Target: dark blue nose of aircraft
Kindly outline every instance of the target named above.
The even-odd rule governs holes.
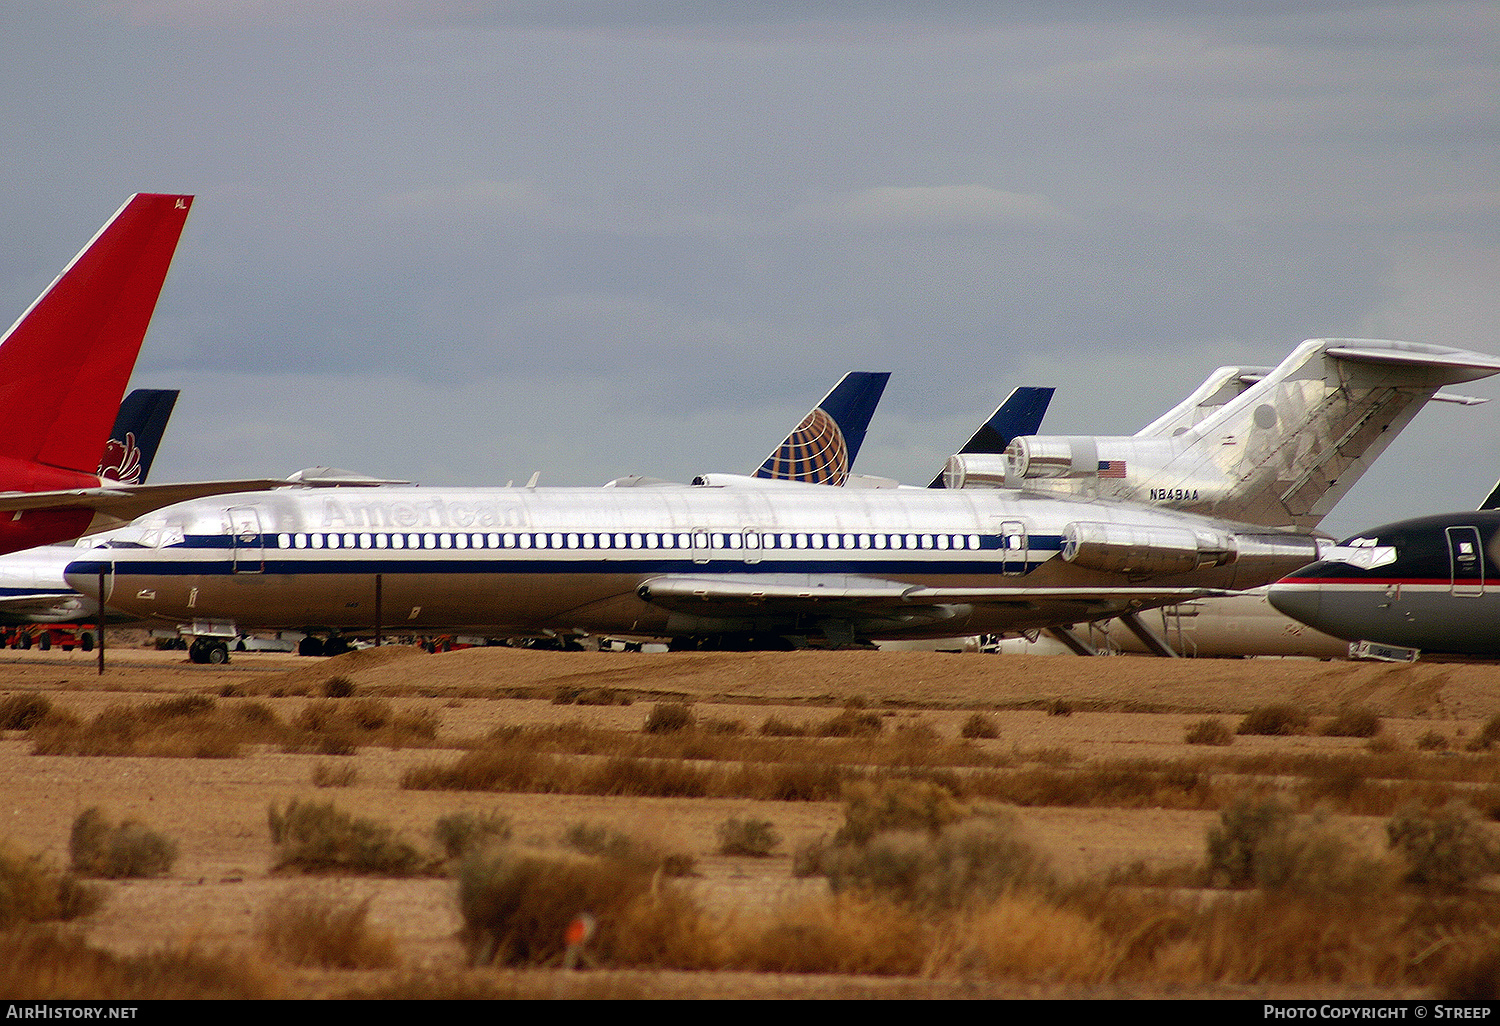
[[[1272,585],[1269,590],[1268,599],[1271,605],[1280,612],[1309,626],[1318,627],[1321,613],[1322,588],[1315,582],[1316,574],[1306,572],[1316,569],[1317,563],[1296,574],[1290,575]],[[1305,572],[1312,580],[1300,579]]]

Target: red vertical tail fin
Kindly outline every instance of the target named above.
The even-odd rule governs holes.
[[[132,196],[0,340],[0,467],[33,464],[94,476],[192,202],[191,195],[136,194]],[[0,480],[0,491],[27,487],[26,483]]]

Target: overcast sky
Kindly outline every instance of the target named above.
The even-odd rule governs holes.
[[[16,317],[132,191],[189,192],[198,196],[133,382],[185,390],[154,471],[158,480],[286,473],[319,463],[438,485],[519,483],[540,469],[543,484],[596,484],[628,472],[683,480],[700,471],[749,472],[846,369],[893,371],[857,469],[923,484],[1014,385],[1058,385],[1045,433],[1134,433],[1224,363],[1275,364],[1304,337],[1392,337],[1500,353],[1500,7],[1493,3],[1217,2],[1064,3],[818,2],[787,3],[183,0],[47,3],[0,0],[5,118],[0,123],[0,318]],[[1500,401],[1479,408],[1429,406],[1323,525],[1338,535],[1409,515],[1472,507],[1500,475]],[[1500,400],[1500,381],[1460,389]]]

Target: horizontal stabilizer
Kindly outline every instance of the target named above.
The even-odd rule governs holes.
[[[1330,345],[1326,350],[1326,355],[1340,360],[1396,366],[1430,368],[1441,371],[1444,380],[1454,382],[1484,377],[1500,372],[1500,358],[1462,350],[1441,350],[1436,347],[1425,346],[1418,348],[1406,343],[1379,340],[1379,345],[1371,345],[1372,340],[1328,340],[1346,344]]]
[[[119,526],[156,509],[179,502],[214,495],[265,490],[286,485],[286,481],[274,479],[245,479],[167,484],[128,485],[118,484],[104,487],[43,492],[0,492],[0,512],[14,512],[38,509],[92,509],[97,516],[117,520]],[[96,522],[94,530],[107,529]]]

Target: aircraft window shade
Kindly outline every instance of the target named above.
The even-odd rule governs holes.
[[[559,533],[553,533],[551,536],[551,547],[554,549],[558,549],[563,547],[563,536]]]
[[[421,536],[421,547],[425,549],[431,549],[436,547],[436,535],[429,533]]]
[[[336,534],[331,534],[327,536],[327,547],[331,549],[337,549],[341,547],[341,536]]]
[[[468,536],[463,534],[455,534],[453,538],[454,547],[461,549],[467,548]]]
[[[744,547],[748,549],[753,549],[760,548],[760,539],[759,535],[753,532],[747,532],[744,536]]]
[[[566,535],[565,542],[566,547],[570,549],[576,549],[581,547],[580,536],[575,533],[570,533]]]
[[[691,534],[677,534],[677,547],[681,549],[687,549],[692,547],[691,540]]]
[[[726,535],[727,547],[731,549],[738,549],[742,547],[742,538],[740,534],[735,533]]]
[[[607,549],[611,548],[611,535],[607,534],[600,534],[598,538],[598,547],[602,549]]]
[[[628,547],[626,534],[618,533],[613,536],[613,543],[615,548],[620,549]]]
[[[547,549],[549,546],[547,534],[539,533],[534,536],[533,543],[534,548],[541,549]]]
[[[873,538],[874,549],[885,549],[887,539],[885,535],[876,534]]]
[[[524,549],[531,547],[531,536],[528,534],[521,534],[519,537],[519,547]]]
[[[810,534],[811,547],[815,549],[821,549],[824,545],[824,535],[820,534]]]
[[[945,535],[939,535],[937,538],[937,548],[941,550],[945,550],[949,548],[949,536]]]
[[[858,547],[862,549],[868,549],[872,547],[872,540],[870,535],[864,534],[858,536]]]
[[[633,549],[639,549],[644,547],[644,540],[642,534],[632,534],[630,537],[630,543],[629,547]]]
[[[445,549],[452,547],[452,536],[445,533],[443,534],[437,535],[438,547]]]
[[[836,549],[840,548],[840,536],[836,534],[831,534],[827,536],[827,547],[830,549]]]
[[[421,536],[417,534],[408,534],[406,537],[406,547],[409,549],[416,549],[421,548]]]
[[[658,547],[659,535],[652,533],[645,536],[646,547],[650,549],[655,549]]]
[[[497,548],[501,547],[501,537],[497,532],[487,535],[489,548]]]
[[[375,547],[381,549],[386,549],[388,546],[388,536],[384,534],[379,534],[375,536]]]
[[[402,549],[404,546],[405,536],[400,534],[393,534],[390,539],[391,547],[394,549]]]
[[[674,547],[676,538],[673,534],[668,533],[661,535],[661,547],[664,548],[670,549]]]
[[[594,548],[595,544],[595,534],[587,533],[581,536],[583,548],[590,549]]]
[[[357,540],[355,534],[345,534],[343,537],[343,548],[353,548],[357,547]]]
[[[359,534],[358,539],[359,547],[366,549],[371,548],[373,544],[372,535],[368,534]]]
[[[517,546],[516,535],[508,532],[507,534],[503,535],[502,542],[503,547],[508,548],[513,548]]]
[[[298,533],[294,538],[294,546],[297,548],[306,548],[308,543],[307,535]]]
[[[291,547],[291,538],[289,534],[282,533],[277,536],[277,547],[279,548],[286,549]]]

